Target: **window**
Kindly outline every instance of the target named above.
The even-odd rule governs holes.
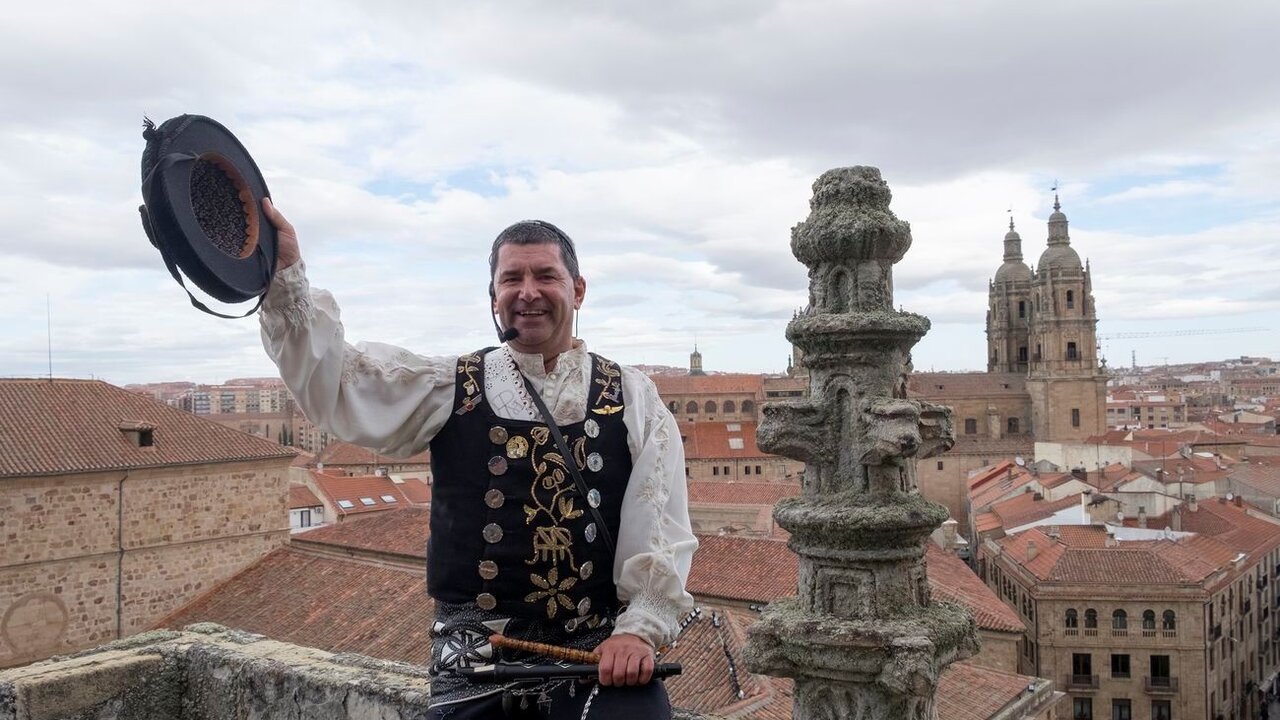
[[[718,476],[719,474],[719,466],[713,466],[712,468],[712,472],[713,476]]]
[[[740,437],[729,437],[728,440],[728,445],[730,449],[736,450],[740,450],[744,449],[744,439]]]
[[[1018,349],[1018,360],[1021,362],[1026,362],[1028,358],[1028,352],[1026,346],[1020,346]]]
[[[369,497],[361,497],[360,502],[365,506],[372,506],[376,504],[373,498]]]
[[[350,509],[354,508],[354,504],[351,500],[339,499],[338,502],[339,507],[345,509]]]
[[[311,526],[311,511],[308,509],[303,509],[299,511],[299,527],[307,528]]]
[[[396,503],[397,501],[395,497],[390,495],[381,495],[380,498],[383,502],[388,503]]]
[[[1007,423],[1007,430],[1008,434],[1019,434],[1019,418],[1008,418]]]
[[[1018,301],[1017,309],[1018,317],[1021,318],[1026,318],[1026,301]]]
[[[1171,702],[1167,700],[1152,700],[1151,707],[1152,712],[1151,716],[1152,720],[1172,720],[1171,706]]]
[[[974,418],[966,418],[964,422],[965,434],[972,435],[977,433],[977,420]]]
[[[1080,410],[1077,408],[1073,408],[1071,411],[1071,421],[1072,427],[1079,428],[1081,424],[1080,415]]]
[[[752,468],[750,465],[746,465],[745,467],[744,465],[744,475],[751,475]]]
[[[723,412],[727,414],[736,413],[736,405],[733,400],[728,400],[723,403]]]
[[[672,401],[668,404],[668,408],[672,413],[678,412],[678,405],[676,401]]]
[[[740,423],[726,423],[726,430],[729,432],[741,432],[742,428]]]
[[[1074,292],[1071,290],[1066,290],[1066,308],[1070,309],[1074,308]]]
[[[756,465],[755,467],[754,465],[755,473],[757,476],[762,474],[760,465]]]
[[[1127,614],[1123,609],[1118,609],[1113,612],[1112,624],[1113,630],[1123,630],[1127,629]]]
[[[1143,612],[1142,619],[1142,629],[1145,631],[1155,629],[1155,614],[1153,610],[1148,609]]]
[[[1111,654],[1111,678],[1126,679],[1130,677],[1130,656],[1127,654]]]
[[[754,412],[754,402],[750,400],[743,400],[741,407],[741,413],[745,414],[749,414]]]
[[[1164,611],[1162,618],[1162,629],[1166,631],[1172,631],[1176,630],[1176,615],[1174,611],[1170,609]]]
[[[686,405],[685,410],[687,414],[698,414],[698,407],[697,403],[693,401],[689,401]]]
[[[728,476],[731,474],[729,466],[723,466],[723,474],[724,476]]]
[[[1097,611],[1091,608],[1085,611],[1085,629],[1090,629],[1088,628],[1097,629]]]
[[[1076,684],[1090,684],[1091,680],[1089,679],[1092,674],[1091,653],[1073,653],[1072,658],[1072,672],[1075,677]]]
[[[1171,677],[1170,670],[1170,657],[1167,655],[1152,655],[1150,658],[1150,669],[1152,682],[1153,686],[1158,685],[1169,686]]]
[[[941,472],[944,468],[944,462],[940,460],[936,462],[936,469]]]
[[[1132,720],[1132,715],[1131,700],[1127,699],[1112,699],[1112,720]]]
[[[717,404],[713,401],[707,401],[704,406],[705,413],[710,414],[715,414],[717,411]]]
[[[1073,720],[1093,720],[1092,707],[1092,698],[1082,697],[1072,698],[1072,716]]]
[[[1073,629],[1078,627],[1078,612],[1073,608],[1066,611],[1064,624],[1066,628]]]
[[[1066,359],[1069,360],[1078,360],[1079,358],[1077,346],[1076,342],[1067,342]]]

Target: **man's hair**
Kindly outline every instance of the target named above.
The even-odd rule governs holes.
[[[556,244],[559,248],[562,262],[572,278],[576,280],[579,276],[579,266],[573,241],[561,230],[551,223],[539,220],[524,220],[511,225],[498,234],[493,242],[489,259],[490,276],[491,280],[496,272],[497,259],[500,247],[509,244],[517,245]]]

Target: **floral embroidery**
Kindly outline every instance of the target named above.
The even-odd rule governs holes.
[[[473,353],[468,355],[461,356],[458,361],[457,375],[467,377],[462,382],[464,396],[456,413],[458,415],[464,415],[478,406],[483,396],[476,378],[476,373],[480,371],[481,357]]]
[[[525,598],[525,602],[539,602],[542,598],[547,598],[547,618],[552,620],[561,608],[569,610],[575,607],[571,599],[564,593],[573,587],[577,582],[577,578],[569,576],[560,581],[557,568],[552,567],[545,578],[536,574],[531,574],[530,578],[534,585],[542,589],[528,594]]]

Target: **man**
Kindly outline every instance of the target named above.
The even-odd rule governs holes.
[[[262,208],[279,233],[278,272],[261,310],[263,343],[309,420],[343,440],[393,455],[411,455],[431,446],[434,481],[427,586],[438,607],[433,629],[432,717],[469,718],[502,717],[501,704],[539,707],[556,718],[578,718],[588,706],[592,717],[669,718],[670,708],[661,682],[651,682],[655,648],[674,640],[680,616],[693,606],[684,586],[696,542],[689,525],[682,442],[675,423],[647,376],[587,352],[585,344],[572,336],[573,317],[587,293],[572,241],[554,225],[539,221],[520,222],[499,233],[490,252],[490,296],[505,345],[455,358],[428,358],[384,344],[347,345],[335,300],[326,291],[309,289],[293,226],[265,199]],[[546,662],[545,658],[491,648],[486,638],[495,631],[516,638],[600,652],[598,686],[580,686],[576,681],[504,688],[468,681],[450,671],[493,661]],[[545,422],[534,396],[543,402],[563,440]]]

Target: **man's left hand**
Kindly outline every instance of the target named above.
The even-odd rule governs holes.
[[[609,637],[596,648],[601,658],[599,664],[599,683],[604,686],[645,685],[652,679],[655,663],[654,647],[635,634],[621,633]]]

